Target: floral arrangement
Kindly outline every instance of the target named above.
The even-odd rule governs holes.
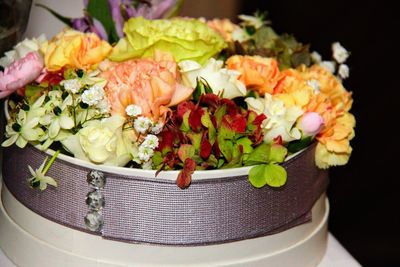
[[[94,16],[90,0],[87,4],[87,16],[70,24],[83,32],[67,28],[49,40],[42,36],[36,39],[27,39],[18,44],[0,60],[0,98],[8,97],[9,115],[3,148],[14,144],[23,149],[28,143],[42,150],[52,149],[97,164],[156,170],[180,170],[177,180],[179,188],[186,188],[190,185],[192,173],[196,170],[220,169],[250,166],[249,181],[257,188],[265,186],[280,187],[286,183],[286,171],[279,163],[312,143],[317,142],[315,160],[319,168],[347,164],[352,149],[349,143],[354,136],[355,119],[349,111],[352,104],[351,94],[344,87],[341,81],[349,76],[349,67],[344,64],[350,53],[338,43],[333,44],[333,61],[323,61],[317,52],[309,53],[309,46],[300,43],[291,35],[277,35],[262,15],[248,16],[241,15],[239,25],[225,19],[207,20],[181,17],[156,19],[177,5],[176,1],[168,1],[168,6],[159,7],[160,3],[121,1],[116,9],[111,6],[108,16],[113,22]],[[57,186],[56,180],[45,175],[58,153],[51,160],[35,170],[29,165],[33,177],[29,180],[32,187],[46,188],[47,184]],[[143,13],[152,14],[142,18]]]

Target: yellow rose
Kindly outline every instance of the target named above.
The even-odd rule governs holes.
[[[93,65],[97,64],[107,57],[110,52],[111,52],[112,48],[107,42],[102,40],[94,33],[84,33],[69,29],[67,29],[57,35],[51,40],[45,43],[41,46],[41,50],[45,56],[45,65],[49,71],[58,71],[65,66],[74,67],[84,69],[90,69]]]

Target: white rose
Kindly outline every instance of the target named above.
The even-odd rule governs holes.
[[[264,99],[260,98],[254,98],[250,97],[245,100],[248,105],[249,109],[254,111],[259,114],[263,113],[268,118],[263,121],[262,126],[264,133],[264,142],[270,143],[279,136],[281,136],[283,142],[289,142],[295,140],[301,139],[301,133],[299,129],[293,126],[297,120],[303,113],[302,109],[298,106],[294,106],[286,108],[284,104],[281,100],[273,98],[270,94],[266,93]]]
[[[222,68],[223,62],[218,60],[218,61],[213,58],[211,58],[204,67],[194,61],[189,60],[185,60],[179,63],[179,65],[184,83],[186,86],[194,88],[196,87],[196,82],[197,78],[202,78],[206,80],[212,89],[214,94],[218,94],[223,91],[222,97],[232,99],[236,97],[243,96],[246,94],[246,88],[244,84],[238,80],[240,73],[236,71]]]
[[[100,120],[96,120],[85,123],[83,128],[76,134],[62,141],[62,143],[66,149],[72,153],[77,158],[90,161],[97,164],[100,164],[116,166],[124,166],[132,159],[136,149],[133,144],[129,139],[126,131],[122,132],[122,127],[125,121],[124,117],[118,116],[113,116]]]

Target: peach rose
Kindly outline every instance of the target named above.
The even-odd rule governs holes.
[[[174,106],[190,97],[194,89],[183,86],[180,82],[181,79],[177,70],[177,64],[172,58],[165,55],[160,55],[157,51],[154,59],[148,59],[130,60],[119,63],[111,63],[108,69],[101,74],[101,77],[105,78],[108,82],[105,88],[106,94],[111,107],[111,113],[126,116],[125,111],[126,107],[131,104],[139,105],[142,111],[141,115],[151,118],[154,121],[158,121],[160,117],[165,120],[168,111],[170,106]]]
[[[45,65],[49,71],[56,71],[65,66],[74,67],[84,69],[91,69],[93,65],[97,64],[107,57],[107,55],[111,52],[112,48],[107,42],[102,40],[94,33],[84,33],[69,29],[67,29],[57,35],[51,40],[42,45],[41,50],[45,56]]]
[[[223,37],[225,41],[230,42],[232,41],[232,34],[236,29],[240,29],[239,28],[236,24],[232,23],[229,19],[212,19],[214,20],[207,21],[207,25],[211,28],[216,31]]]
[[[355,119],[353,115],[347,112],[345,112],[342,116],[336,118],[329,128],[326,128],[324,132],[318,135],[317,138],[319,142],[316,149],[316,153],[315,157],[317,166],[321,168],[327,168],[330,166],[343,165],[347,163],[349,159],[352,149],[350,145],[350,141],[354,136]]]
[[[277,60],[270,58],[265,58],[258,56],[242,56],[236,55],[229,58],[226,63],[228,69],[236,70],[240,72],[239,80],[243,82],[248,89],[253,89],[257,91],[262,95],[266,93],[273,93],[274,89],[278,82],[280,77],[280,73]]]

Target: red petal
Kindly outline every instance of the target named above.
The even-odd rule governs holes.
[[[201,116],[204,114],[204,110],[200,107],[195,108],[197,109],[191,111],[188,121],[191,128],[194,132],[199,132],[202,128],[201,120]]]
[[[41,78],[40,82],[48,82],[49,85],[58,85],[63,79],[64,81],[64,77],[63,75],[64,71],[62,68],[61,70],[54,72],[48,72]]]
[[[210,156],[212,148],[211,144],[205,137],[205,135],[203,135],[203,138],[201,142],[200,149],[200,155],[203,159],[207,159]]]
[[[229,99],[224,98],[220,100],[221,104],[219,105],[226,105],[227,109],[227,114],[232,115],[236,115],[238,112],[238,107],[235,102]]]
[[[184,114],[188,111],[191,110],[191,111],[195,109],[195,105],[190,101],[187,101],[183,102],[177,106],[177,111],[176,113],[179,118],[182,119]]]
[[[246,129],[247,121],[245,117],[241,115],[238,114],[234,116],[230,116],[230,123],[231,129],[235,131],[236,132],[240,133],[244,133]]]
[[[217,159],[221,156],[221,152],[219,147],[217,139],[216,139],[213,145],[213,148],[214,154]]]
[[[283,143],[282,137],[279,135],[273,139],[273,143],[276,144],[282,145]]]
[[[210,111],[214,112],[217,107],[218,107],[220,100],[219,96],[218,96],[214,94],[208,93],[210,94],[205,94],[200,97],[199,101],[201,104],[211,108],[213,109]]]
[[[164,154],[165,150],[164,152],[165,149],[170,150],[172,150],[175,137],[173,133],[167,129],[163,131],[162,132],[160,137],[159,135],[159,144],[156,150],[161,152]]]
[[[267,119],[266,115],[265,114],[261,114],[259,115],[254,119],[253,124],[253,125],[260,126],[265,119]]]

